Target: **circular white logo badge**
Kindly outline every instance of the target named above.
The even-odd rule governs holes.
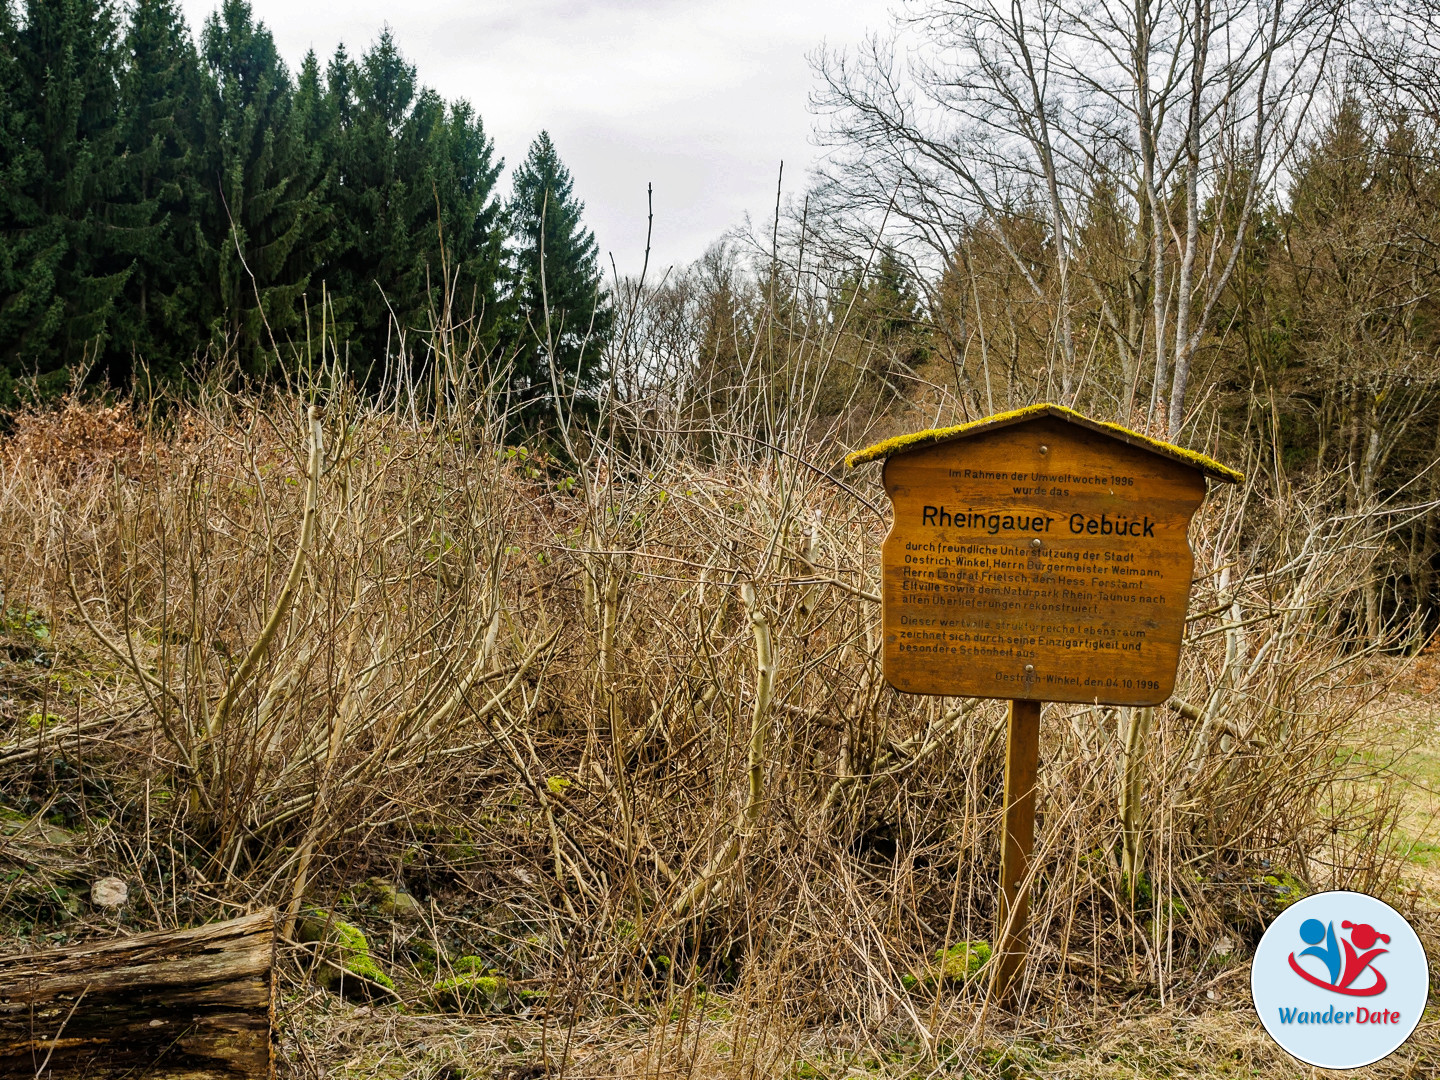
[[[1370,1064],[1394,1052],[1412,1034],[1426,1006],[1429,980],[1428,962],[1420,940],[1403,917],[1386,903],[1361,893],[1338,891],[1312,895],[1289,906],[1269,927],[1255,952],[1251,975],[1252,1000],[1265,1028],[1281,1047],[1302,1062],[1327,1069],[1352,1069]]]

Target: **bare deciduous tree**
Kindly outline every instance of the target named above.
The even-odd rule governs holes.
[[[1100,1],[1077,6],[1039,0],[1004,5],[988,0],[917,0],[906,8],[891,38],[872,38],[859,54],[822,53],[816,59],[823,138],[835,150],[819,191],[824,211],[862,232],[882,201],[891,197],[911,245],[946,263],[982,229],[998,240],[1034,299],[1049,315],[1052,383],[1066,401],[1076,400],[1084,382],[1077,342],[1108,338],[1131,377],[1115,397],[1117,414],[1132,420],[1142,367],[1149,370],[1150,395],[1144,421],[1174,439],[1183,429],[1191,366],[1240,254],[1248,225],[1290,157],[1338,25],[1339,9],[1327,0],[1141,0],[1129,6]],[[1081,258],[1080,236],[1094,221],[1100,192],[1123,220],[1123,258],[1115,267],[1129,282],[1100,281]],[[1045,233],[1042,259],[1021,238],[1038,227]],[[1136,310],[1117,312],[1117,296]]]

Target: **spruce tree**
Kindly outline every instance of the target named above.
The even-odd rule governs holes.
[[[201,182],[205,192],[204,256],[209,293],[209,324],[215,346],[235,349],[244,371],[257,375],[266,373],[276,354],[301,335],[303,316],[301,300],[326,248],[320,152],[303,141],[302,118],[294,108],[294,88],[269,31],[255,20],[246,0],[226,0],[220,11],[210,17],[203,31],[203,57],[209,80],[205,105]]]
[[[260,376],[306,340],[306,306],[316,329],[322,280],[334,298],[329,326],[364,364],[383,359],[394,319],[408,332],[411,356],[427,357],[424,338],[438,320],[463,323],[493,345],[507,322],[503,214],[494,192],[501,165],[478,117],[465,101],[449,104],[422,86],[387,32],[357,65],[341,51],[325,72],[312,53],[293,81],[246,0],[226,0],[205,25],[198,53],[175,0],[136,0],[122,41],[111,0],[25,0],[0,0],[0,404],[14,404],[24,381],[48,397],[71,385],[70,368],[83,361],[117,385],[128,385],[136,360],[162,381],[175,382],[201,353],[232,351],[248,374]]]
[[[128,273],[128,262],[116,245],[120,181],[117,114],[118,56],[116,19],[108,0],[29,0],[22,20],[8,4],[0,28],[4,58],[0,75],[0,126],[5,140],[4,193],[0,198],[0,405],[14,404],[22,380],[33,380],[33,392],[40,398],[57,396],[70,386],[72,368],[93,362],[106,343],[118,295]]]
[[[453,280],[447,296],[453,318],[468,322],[488,348],[495,348],[510,318],[504,290],[504,213],[495,189],[504,162],[493,155],[493,142],[487,137],[481,120],[466,100],[453,101],[446,111],[433,110],[434,127],[427,161],[439,205],[434,245],[443,244]]]
[[[333,160],[338,127],[336,103],[328,90],[315,53],[311,49],[303,59],[296,87],[294,107],[298,129],[303,142],[320,156],[326,196],[334,196],[330,186],[336,172]]]
[[[125,186],[134,224],[121,237],[132,262],[107,360],[112,383],[127,383],[132,361],[137,359],[159,380],[173,384],[205,345],[203,291],[197,275],[200,252],[198,233],[204,213],[203,194],[197,176],[203,86],[198,57],[176,0],[137,0],[124,43],[125,61],[121,84],[121,121]]]
[[[868,342],[874,354],[870,365],[873,374],[887,381],[897,378],[913,377],[915,369],[927,359],[929,352],[925,314],[912,274],[892,248],[881,251],[879,260],[860,289],[852,330]]]
[[[335,160],[337,175],[332,194],[340,245],[325,268],[325,280],[334,293],[340,327],[368,363],[396,362],[403,333],[409,358],[423,357],[422,339],[438,322],[466,320],[473,314],[482,333],[494,326],[500,267],[499,209],[492,195],[499,168],[479,121],[463,102],[448,108],[440,96],[418,84],[414,67],[405,61],[387,30],[356,65],[341,50],[329,67],[329,107],[336,120]]]
[[[330,65],[331,107],[339,120],[334,152],[338,175],[332,194],[339,243],[325,269],[326,284],[335,296],[343,334],[356,345],[366,364],[386,362],[385,350],[399,347],[387,332],[393,309],[407,328],[412,316],[414,281],[404,281],[412,256],[413,188],[425,182],[414,159],[414,131],[406,131],[417,90],[415,69],[404,61],[387,30],[357,65],[341,49]]]
[[[327,89],[316,54],[311,49],[303,59],[294,94],[295,123],[303,144],[319,163],[315,189],[319,201],[319,216],[328,225],[323,235],[312,234],[302,256],[312,267],[304,301],[308,326],[303,339],[295,338],[292,351],[298,356],[308,347],[307,361],[335,341],[337,300],[332,287],[328,292],[323,288],[330,267],[328,261],[344,244],[338,233],[343,229],[343,221],[334,200],[341,173],[337,159],[339,130],[336,104]]]
[[[25,193],[30,186],[29,176],[37,169],[36,153],[24,143],[25,114],[20,106],[22,79],[17,52],[18,27],[13,3],[9,0],[0,0],[0,406],[13,404],[16,397],[15,377],[19,368],[8,347],[28,315],[29,303],[22,293],[22,276],[25,263],[23,227],[28,209]]]
[[[508,349],[514,355],[511,382],[512,402],[527,427],[548,421],[549,407],[543,404],[557,387],[565,401],[582,411],[594,404],[594,394],[602,369],[602,355],[613,326],[613,313],[598,264],[598,249],[593,233],[582,225],[584,205],[574,197],[572,177],[562,163],[548,134],[543,131],[531,146],[526,160],[516,172],[508,216],[514,251],[512,289],[514,320]]]

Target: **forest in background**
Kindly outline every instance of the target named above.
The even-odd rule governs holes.
[[[505,196],[498,187],[503,166],[477,112],[467,101],[446,101],[422,84],[387,29],[357,58],[341,46],[327,62],[309,52],[293,75],[245,0],[226,0],[193,38],[175,0],[4,0],[0,5],[0,407],[54,399],[70,389],[75,371],[92,387],[181,392],[207,380],[280,380],[312,361],[325,335],[352,353],[355,378],[371,387],[412,376],[433,345],[426,333],[443,319],[466,327],[511,361],[510,389],[523,402],[550,378],[535,356],[541,250],[545,252],[550,333],[567,380],[589,387],[610,322],[593,235],[584,228],[570,177],[547,133],[538,135]]]
[[[193,40],[173,0],[141,0],[123,12],[108,0],[5,0],[0,26],[0,406],[57,399],[80,371],[90,387],[193,395],[197,386],[285,381],[334,343],[356,383],[380,394],[436,377],[440,326],[460,328],[522,430],[554,449],[555,397],[593,417],[601,395],[723,397],[755,373],[758,326],[790,325],[766,379],[793,382],[795,327],[821,320],[842,332],[805,408],[852,441],[915,406],[928,425],[1048,399],[1248,463],[1277,504],[1298,484],[1357,514],[1391,507],[1377,580],[1335,617],[1372,641],[1400,620],[1413,649],[1433,627],[1440,568],[1440,378],[1437,374],[1437,86],[1432,5],[1323,1],[1157,4],[1094,15],[1048,2],[1012,12],[973,0],[915,0],[858,52],[815,54],[817,135],[828,154],[773,219],[721,240],[694,265],[606,283],[568,173],[543,132],[501,199],[501,164],[473,106],[426,90],[387,29],[363,55],[305,56],[294,78],[244,0],[226,0]]]
[[[852,53],[817,52],[812,103],[826,156],[801,193],[777,206],[775,219],[714,248],[689,271],[638,291],[641,331],[621,340],[610,361],[622,374],[661,371],[717,395],[756,373],[757,326],[823,322],[839,331],[836,347],[805,374],[814,390],[804,407],[844,447],[863,444],[867,432],[963,421],[1046,399],[1232,460],[1257,480],[1255,522],[1302,499],[1337,515],[1382,515],[1369,542],[1377,557],[1374,579],[1330,609],[1335,628],[1360,640],[1422,645],[1434,628],[1440,565],[1440,120],[1440,4],[1252,0],[1089,7],[1043,0],[1012,7],[975,0],[915,0],[900,7],[894,26]],[[768,377],[781,396],[797,385],[794,356]]]

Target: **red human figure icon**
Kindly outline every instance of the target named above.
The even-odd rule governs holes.
[[[1369,924],[1354,924],[1347,920],[1342,922],[1342,929],[1351,929],[1351,941],[1341,940],[1345,955],[1345,963],[1342,977],[1338,985],[1343,988],[1348,988],[1375,957],[1389,951],[1381,948],[1372,948],[1377,940],[1390,944],[1389,935],[1379,933]],[[1383,977],[1377,970],[1376,974],[1382,988],[1384,984]],[[1356,948],[1364,951],[1357,954]]]

